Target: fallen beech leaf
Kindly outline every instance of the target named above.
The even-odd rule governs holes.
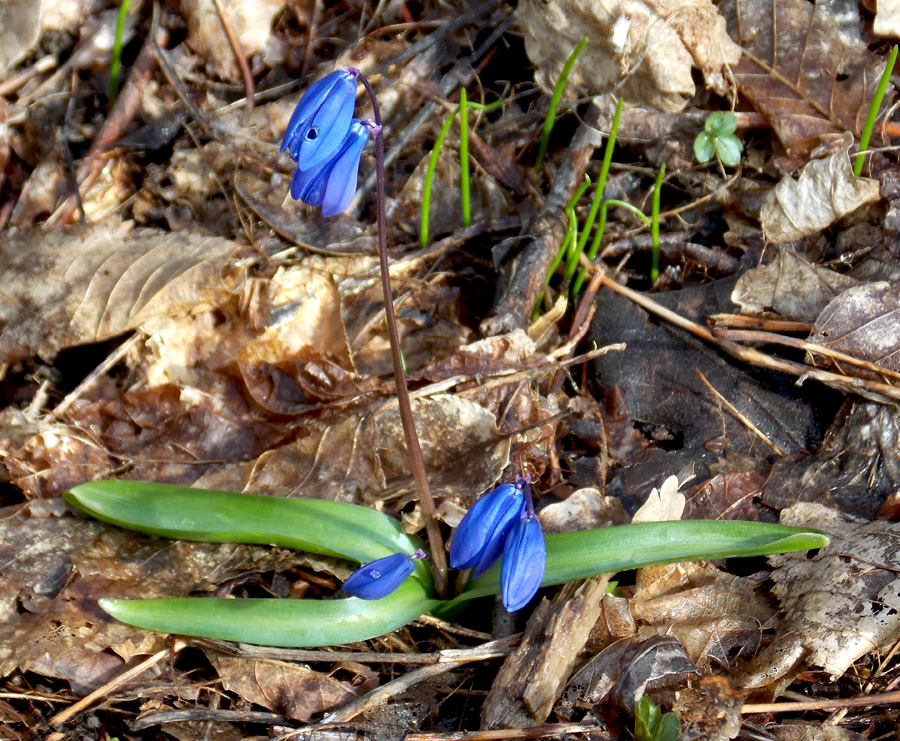
[[[207,650],[207,655],[217,672],[226,689],[235,693],[248,702],[257,704],[296,720],[307,722],[314,716],[352,701],[357,695],[342,683],[301,665],[279,661],[226,656]]]
[[[732,299],[740,308],[742,314],[753,316],[770,316],[797,321],[813,322],[830,302],[842,292],[860,284],[856,279],[823,267],[809,263],[792,249],[784,248],[777,251],[775,259],[761,267],[749,270],[739,278],[732,293]]]
[[[759,515],[752,502],[752,498],[760,493],[766,481],[765,477],[753,471],[730,471],[713,477],[698,487],[688,499],[686,519],[731,519],[748,521],[759,519]]]
[[[153,317],[183,312],[203,306],[214,306],[229,299],[240,276],[226,274],[227,258],[235,248],[234,243],[218,237],[206,237],[188,232],[172,233],[142,230],[129,233],[124,229],[99,226],[86,228],[33,230],[7,236],[0,245],[0,295],[7,297],[0,305],[0,362],[8,362],[37,355],[50,361],[60,349],[102,341],[136,327]]]
[[[839,352],[872,362],[894,371],[900,371],[900,286],[886,282],[876,282],[849,289],[829,303],[817,320],[809,340]],[[837,362],[825,356],[809,353],[810,360],[817,364],[836,364],[841,372],[878,378],[875,373]]]
[[[615,87],[618,93],[631,102],[651,105],[665,111],[680,111],[695,90],[692,75],[692,66],[701,67],[709,86],[724,94],[726,87],[722,73],[724,68],[740,60],[740,50],[729,37],[714,5],[706,0],[563,0],[528,0],[520,4],[519,17],[525,36],[526,52],[537,68],[536,78],[548,90],[554,86],[565,61],[578,43],[586,36],[590,42],[580,56],[569,78],[569,84],[585,86],[592,95]]]
[[[886,652],[900,637],[900,552],[896,547],[900,525],[881,520],[866,523],[818,504],[803,502],[781,512],[781,524],[817,528],[828,533],[833,540],[814,556],[781,555],[771,557],[775,593],[786,615],[771,645],[756,658],[742,681],[746,687],[764,686],[778,679],[804,660],[807,665],[822,668],[836,679],[845,673],[854,662],[871,652]]]
[[[766,197],[761,212],[761,223],[765,237],[772,243],[790,242],[814,235],[866,204],[880,199],[880,187],[877,181],[853,175],[849,152],[853,144],[853,136],[848,131],[844,136],[842,149],[823,159],[814,160],[805,166],[798,180],[786,175]]]
[[[869,52],[858,31],[851,37],[824,4],[809,3],[805,0],[722,0],[718,10],[728,21],[729,31],[747,53],[732,69],[740,90],[768,119],[790,156],[803,157],[812,151],[823,138],[837,137],[847,130],[859,136],[885,63],[883,59]]]

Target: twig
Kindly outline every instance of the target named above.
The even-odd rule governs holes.
[[[246,121],[254,108],[254,85],[252,73],[238,39],[231,23],[227,16],[226,12],[221,0],[213,0],[220,18],[222,25],[242,74],[244,80],[247,105],[244,113]]]
[[[595,721],[564,723],[523,728],[489,730],[461,733],[418,733],[409,734],[405,737],[405,741],[513,741],[521,739],[535,739],[549,737],[560,738],[568,738],[570,734],[580,733],[595,739],[612,739],[611,735],[595,725]]]
[[[447,560],[443,540],[441,535],[412,411],[403,366],[399,335],[393,303],[387,247],[387,229],[385,199],[384,141],[380,111],[374,90],[367,79],[360,73],[359,79],[366,89],[373,107],[374,128],[379,261],[399,411],[410,462],[424,517],[438,596],[443,597],[446,591]]]
[[[826,700],[814,700],[794,702],[746,704],[740,709],[742,714],[797,712],[817,710],[839,709],[857,707],[870,707],[891,704],[900,704],[900,691],[893,691],[884,693],[848,698],[838,698]],[[407,741],[412,737],[407,735]]]

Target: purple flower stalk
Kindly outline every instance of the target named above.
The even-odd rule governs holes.
[[[526,510],[525,481],[521,480],[514,484],[501,484],[475,502],[457,527],[450,545],[449,561],[451,566],[458,569],[475,568],[473,578],[477,578],[495,563],[503,550],[507,536]]]
[[[504,546],[500,577],[502,601],[507,611],[514,612],[524,607],[535,596],[543,577],[546,561],[546,550],[542,528],[539,520],[533,511],[519,519],[512,529]]]
[[[396,553],[376,560],[364,565],[355,571],[343,584],[343,590],[352,596],[366,600],[375,600],[383,598],[395,591],[406,578],[411,575],[415,567],[414,560],[427,557],[424,551],[419,550],[412,556],[402,553]]]
[[[291,156],[300,171],[306,171],[326,161],[339,150],[351,126],[356,95],[358,70],[350,68],[333,71],[309,87],[294,110],[283,139],[281,151],[289,150]]]

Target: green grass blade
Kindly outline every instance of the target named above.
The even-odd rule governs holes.
[[[547,563],[542,585],[547,586],[604,573],[611,573],[651,565],[710,559],[756,556],[820,548],[828,543],[827,536],[818,532],[785,526],[753,522],[688,520],[637,524],[546,536]],[[484,574],[467,590],[455,598],[451,604],[499,592],[499,563]]]
[[[660,200],[661,188],[665,174],[665,163],[663,163],[660,168],[655,181],[652,200],[651,223],[652,253],[651,278],[651,286],[656,284],[659,274],[659,255],[660,251],[659,238],[659,222]]]
[[[460,93],[459,113],[460,117],[460,175],[461,201],[464,226],[469,227],[471,223],[470,192],[468,146],[468,104],[466,88],[461,88]]]
[[[311,647],[336,645],[369,639],[400,628],[433,608],[437,603],[416,580],[407,579],[394,593],[380,600],[368,601],[354,598],[331,600],[186,598],[139,600],[101,599],[98,604],[109,614],[120,621],[142,628],[168,633],[283,647]]]
[[[570,280],[577,267],[580,254],[578,247],[580,241],[579,237],[578,224],[574,209],[580,199],[591,183],[589,176],[585,175],[585,182],[577,189],[567,205],[566,212],[569,217],[571,235],[571,239],[566,258],[566,264],[563,276],[564,281]]]
[[[875,92],[860,139],[860,152],[867,150],[877,118],[898,54],[898,46],[894,45],[891,51],[890,56]],[[861,175],[866,155],[861,153],[856,156],[853,169],[854,175],[858,177]]]
[[[131,0],[123,0],[118,13],[115,36],[111,59],[109,87],[108,90],[108,105],[111,107],[114,102],[118,92],[119,74],[121,66],[122,43],[127,15],[131,4]]]
[[[457,106],[446,120],[437,137],[428,162],[423,187],[420,216],[420,243],[421,247],[427,247],[429,242],[429,217],[430,201],[434,177],[442,145],[448,134],[455,117],[461,109]]]
[[[291,499],[205,490],[136,481],[111,480],[81,484],[65,493],[65,501],[102,521],[137,531],[166,537],[205,542],[224,542],[274,545],[344,558],[364,563],[398,552],[411,554],[425,545],[419,538],[403,533],[399,521],[369,508],[344,503],[306,499]],[[432,585],[431,573],[425,561],[417,561],[415,575],[429,590]]]
[[[554,90],[541,135],[538,152],[535,164],[535,171],[539,172],[542,167],[552,130],[555,124],[556,112],[569,75],[578,57],[588,43],[588,38],[584,38],[576,47],[565,63]]]

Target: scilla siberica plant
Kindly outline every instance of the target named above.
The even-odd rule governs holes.
[[[390,284],[385,220],[384,141],[374,89],[356,69],[342,69],[325,76],[306,91],[291,119],[282,145],[297,165],[291,188],[293,196],[320,208],[325,216],[342,212],[354,196],[360,154],[370,133],[374,137],[379,261],[400,417],[428,537],[428,554],[421,539],[405,532],[397,519],[371,508],[332,501],[241,494],[135,481],[96,481],[82,484],[65,493],[66,502],[105,522],[164,537],[207,542],[267,544],[349,559],[363,565],[343,585],[348,598],[322,599],[217,598],[99,599],[99,605],[110,615],[131,625],[163,632],[286,647],[306,647],[350,643],[388,633],[427,613],[450,618],[469,600],[498,593],[512,612],[528,604],[538,588],[625,569],[691,560],[764,555],[823,547],[828,537],[814,531],[756,522],[720,521],[656,522],[544,536],[533,508],[527,479],[497,486],[472,506],[457,528],[449,553],[453,567],[474,570],[474,575],[456,595],[448,594],[445,551],[414,423],[403,371]],[[373,123],[352,118],[358,81],[365,87],[373,106]]]

